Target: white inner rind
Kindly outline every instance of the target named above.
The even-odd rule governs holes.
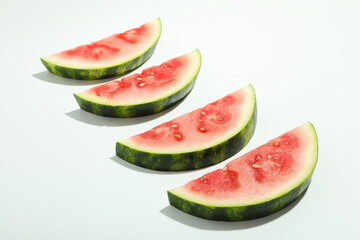
[[[200,69],[201,63],[201,56],[199,51],[195,49],[195,51],[185,54],[186,58],[186,67],[176,74],[176,80],[173,84],[169,84],[165,86],[155,89],[145,90],[139,91],[135,85],[133,91],[126,90],[117,95],[120,99],[116,99],[116,96],[112,98],[107,98],[95,95],[90,91],[86,91],[75,95],[79,97],[88,101],[93,102],[100,104],[114,106],[123,106],[125,107],[131,105],[144,104],[157,101],[164,98],[168,97],[174,94],[182,89],[186,86],[195,78],[198,73]]]
[[[93,61],[85,62],[81,59],[78,60],[69,58],[69,59],[61,57],[62,52],[51,55],[47,57],[43,57],[42,60],[55,65],[76,69],[95,69],[108,68],[119,65],[126,62],[130,61],[142,55],[155,44],[158,40],[161,34],[161,24],[160,17],[154,20],[147,23],[146,24],[149,31],[145,41],[140,44],[128,44],[126,47],[126,52],[118,54],[113,58],[105,60]],[[106,41],[106,38],[100,41]],[[113,38],[111,36],[107,38]]]
[[[250,121],[254,113],[255,109],[256,99],[254,90],[252,86],[249,85],[246,87],[235,92],[240,92],[244,93],[244,97],[243,101],[239,107],[237,114],[242,117],[237,118],[234,126],[221,133],[221,137],[217,136],[210,140],[206,135],[203,135],[204,140],[208,140],[203,142],[200,140],[189,142],[185,145],[185,140],[183,145],[181,145],[183,142],[179,142],[171,146],[169,145],[164,146],[160,144],[159,148],[153,145],[146,145],[136,142],[131,138],[126,139],[118,142],[129,147],[136,150],[145,152],[154,153],[162,153],[173,154],[180,153],[197,151],[212,147],[218,145],[234,136],[242,130]],[[191,139],[191,136],[187,137]],[[198,111],[199,109],[194,111]],[[177,118],[181,118],[181,116]]]
[[[295,129],[302,135],[302,140],[307,143],[298,153],[298,161],[302,162],[302,168],[297,170],[297,174],[287,182],[279,182],[275,188],[268,190],[266,194],[262,194],[255,197],[253,196],[247,199],[247,196],[239,196],[243,200],[235,199],[221,199],[207,198],[202,195],[187,190],[185,186],[170,190],[171,193],[179,197],[189,201],[208,206],[221,207],[226,207],[243,206],[252,205],[265,202],[281,196],[291,191],[303,183],[306,179],[312,175],[316,165],[318,157],[318,142],[315,130],[311,123],[307,123]]]

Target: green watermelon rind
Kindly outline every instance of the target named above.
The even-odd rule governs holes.
[[[311,180],[311,175],[303,183],[296,188],[291,191],[287,192],[287,193],[269,201],[264,202],[251,205],[226,207],[222,206],[210,206],[202,204],[187,200],[168,191],[168,198],[171,205],[180,210],[191,215],[210,220],[223,221],[241,221],[254,219],[264,217],[270,215],[279,211],[289,205],[293,202],[306,190],[309,185]]]
[[[315,134],[315,138],[317,146],[316,151],[315,159],[313,166],[303,181],[296,186],[282,192],[279,196],[259,202],[246,205],[232,206],[234,205],[228,206],[223,205],[221,206],[214,206],[210,204],[202,203],[186,199],[172,192],[172,190],[167,191],[169,203],[176,208],[191,215],[210,220],[221,221],[241,221],[255,219],[267,216],[277,212],[288,206],[302,195],[309,186],[318,158],[318,142],[316,132],[312,124],[311,124]]]
[[[146,102],[129,105],[119,105],[109,104],[93,101],[89,99],[85,96],[81,94],[74,94],[75,97],[81,109],[86,111],[97,115],[106,117],[123,118],[127,118],[144,116],[157,113],[167,109],[173,106],[186,97],[190,93],[194,86],[201,66],[201,55],[199,50],[196,50],[199,62],[197,69],[194,69],[194,73],[189,79],[185,79],[187,84],[174,92],[169,93],[157,99]]]
[[[241,130],[229,138],[225,139],[219,139],[218,143],[209,147],[188,152],[168,153],[160,153],[144,151],[139,149],[133,148],[121,142],[116,142],[116,155],[126,161],[131,163],[151,170],[168,171],[181,171],[202,168],[216,164],[225,160],[236,154],[248,144],[254,133],[257,119],[256,99],[251,112],[252,114],[248,121]],[[253,92],[254,98],[255,100],[255,92]]]
[[[143,52],[124,62],[117,63],[114,65],[106,66],[98,68],[81,68],[62,66],[57,64],[46,58],[39,58],[48,71],[58,76],[68,78],[80,80],[96,80],[113,77],[124,74],[135,69],[139,67],[147,61],[153,54],[157,45],[159,39],[161,35],[162,29],[160,18],[157,19],[159,26],[159,32],[157,37],[151,45]]]

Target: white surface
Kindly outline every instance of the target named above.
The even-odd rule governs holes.
[[[359,141],[359,107],[360,1],[193,1],[98,1],[2,1],[0,5],[1,92],[0,167],[0,240],[88,239],[289,239],[359,239],[358,222],[360,196],[358,175],[360,164],[357,148]],[[316,127],[320,143],[319,161],[307,193],[298,203],[272,216],[252,221],[235,223],[213,222],[186,215],[168,205],[166,190],[180,185],[211,170],[224,166],[227,161],[210,168],[182,173],[165,173],[150,171],[128,164],[114,156],[115,142],[201,106],[251,82],[257,92],[258,108],[258,125],[252,141],[239,155],[307,121],[311,121]],[[199,48],[204,60],[194,91],[179,105],[166,113],[135,119],[110,119],[91,115],[80,110],[72,94],[86,89],[100,82],[79,81],[60,78],[48,73],[41,63],[39,57],[107,36],[141,24],[160,16],[163,21],[163,32],[155,54],[141,69],[160,63],[175,56]]]

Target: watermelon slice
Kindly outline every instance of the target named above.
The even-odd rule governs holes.
[[[88,80],[106,78],[122,74],[132,70],[138,67],[150,58],[154,51],[159,38],[161,34],[161,24],[160,17],[137,28],[132,29],[122,33],[112,35],[101,40],[88,44],[79,46],[72,49],[60,52],[47,57],[41,58],[42,64],[52,73],[59,76],[76,79],[83,79]]]
[[[223,168],[209,173],[197,179],[193,180],[181,187],[168,191],[168,196],[170,204],[179,209],[192,215],[211,220],[236,221],[252,219],[262,217],[273,213],[285,207],[298,198],[301,194],[308,186],[318,158],[318,147],[317,136],[314,128],[310,122],[297,128],[278,137],[250,152],[230,162]]]
[[[254,133],[256,121],[256,102],[254,89],[250,84],[248,86],[232,93],[218,100],[192,112],[183,115],[143,133],[118,142],[116,145],[116,155],[129,162],[145,168],[157,170],[172,171],[176,171],[201,168],[218,163],[232,156],[242,149],[249,141]]]
[[[78,94],[74,94],[77,101],[81,109],[101,116],[114,117],[134,117],[147,115],[159,112],[172,106],[182,99],[192,90],[201,65],[201,56],[199,50],[194,51],[186,54],[163,63],[159,66],[153,66],[142,71],[141,74],[134,74],[121,79],[100,85]]]

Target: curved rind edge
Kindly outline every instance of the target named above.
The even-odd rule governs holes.
[[[39,58],[48,71],[58,76],[63,77],[74,79],[83,80],[95,80],[117,76],[126,73],[139,67],[143,64],[152,56],[154,52],[162,32],[162,25],[159,17],[158,19],[160,28],[159,30],[159,34],[157,38],[152,45],[148,48],[142,53],[127,61],[116,65],[107,67],[90,69],[72,68],[58,65],[46,60],[46,58]]]
[[[304,180],[301,184],[292,190],[280,196],[265,202],[255,204],[251,205],[237,206],[210,206],[203,204],[201,204],[181,198],[181,197],[174,194],[170,191],[167,192],[168,194],[169,203],[176,208],[186,213],[202,218],[210,220],[223,221],[238,221],[249,220],[264,217],[272,214],[284,208],[290,204],[294,201],[306,190],[309,185],[311,181],[311,175]]]
[[[74,95],[81,109],[88,112],[101,116],[107,117],[122,118],[139,117],[157,113],[169,108],[173,106],[177,103],[183,99],[190,93],[194,86],[196,81],[197,76],[195,76],[191,82],[177,92],[171,95],[155,101],[142,104],[128,105],[120,106],[122,105],[116,105],[116,106],[97,103],[83,98],[76,94]]]
[[[316,161],[314,163],[313,170],[312,168],[311,175],[315,169],[315,168],[317,164],[319,152],[319,148],[318,137],[316,130],[314,126],[311,122],[308,122],[308,123],[312,129],[313,134],[315,139],[314,139],[316,143]]]
[[[136,165],[149,169],[164,171],[181,171],[202,168],[216,164],[225,160],[236,154],[248,144],[254,133],[257,119],[256,100],[255,102],[252,114],[245,126],[238,133],[216,145],[208,147],[208,148],[190,152],[176,153],[155,153],[147,152],[132,148],[120,142],[116,142],[116,155],[124,160]]]

